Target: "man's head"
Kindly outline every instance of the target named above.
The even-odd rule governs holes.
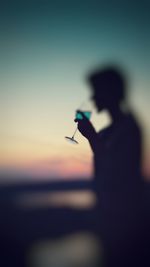
[[[124,100],[125,96],[125,81],[123,75],[114,67],[109,67],[102,69],[95,72],[90,75],[89,74],[88,80],[90,84],[92,87],[92,91],[91,98],[94,102],[98,111],[100,111],[104,109],[108,109],[109,110],[114,108],[120,105],[120,103]]]

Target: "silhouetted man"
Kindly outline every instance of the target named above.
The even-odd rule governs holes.
[[[135,266],[139,261],[140,241],[139,237],[140,231],[140,200],[141,178],[140,168],[141,158],[141,136],[139,127],[133,115],[128,111],[125,112],[121,107],[122,102],[125,102],[125,81],[120,71],[113,67],[109,67],[98,71],[88,77],[91,87],[91,100],[93,100],[98,112],[99,112],[105,109],[110,113],[112,120],[112,124],[106,128],[97,133],[94,128],[91,122],[86,118],[82,112],[83,120],[75,120],[78,124],[78,128],[82,135],[87,138],[89,142],[94,155],[95,189],[97,193],[98,201],[97,210],[98,208],[99,218],[97,224],[97,228],[100,229],[100,236],[103,243],[106,266]]]

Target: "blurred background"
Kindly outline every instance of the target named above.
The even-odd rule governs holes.
[[[93,266],[97,260],[99,244],[95,236],[85,229],[79,234],[80,230],[68,237],[66,230],[60,230],[60,215],[64,216],[66,210],[85,212],[87,217],[91,217],[85,211],[93,208],[96,202],[96,197],[92,190],[92,154],[87,141],[77,132],[76,138],[80,145],[74,146],[66,142],[64,136],[72,134],[76,126],[74,122],[75,111],[89,96],[89,86],[86,80],[87,74],[94,68],[111,63],[117,64],[126,73],[128,84],[128,98],[130,106],[135,113],[142,128],[143,138],[143,157],[142,168],[143,178],[148,185],[150,181],[150,110],[149,106],[150,92],[149,88],[150,78],[149,72],[150,66],[150,35],[149,31],[150,23],[149,14],[150,4],[148,0],[138,1],[105,1],[101,0],[73,1],[61,0],[49,1],[43,0],[15,1],[6,1],[1,5],[0,26],[1,31],[0,50],[1,59],[0,66],[0,117],[1,121],[0,134],[0,142],[1,152],[0,156],[1,226],[1,251],[4,250],[3,256],[4,260],[8,252],[12,251],[11,259],[15,266],[23,266],[23,263],[29,266],[41,267],[76,266]],[[110,122],[107,112],[99,114],[93,111],[92,122],[98,131]],[[53,214],[55,218],[55,228],[50,228]],[[74,258],[79,258],[79,262],[75,263]],[[75,224],[72,218],[70,224]],[[60,237],[64,231],[65,237]],[[5,266],[10,266],[5,260]],[[20,255],[16,261],[17,254]],[[69,247],[71,251],[67,253]]]

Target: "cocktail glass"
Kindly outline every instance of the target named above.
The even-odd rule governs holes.
[[[69,142],[73,144],[78,144],[78,141],[74,138],[76,133],[78,129],[78,127],[76,127],[76,128],[72,136],[73,137],[65,136],[65,139]],[[85,110],[87,111],[82,111],[88,120],[90,120],[92,112],[90,111]],[[83,118],[82,114],[78,111],[76,111],[76,114],[75,119],[82,120]]]

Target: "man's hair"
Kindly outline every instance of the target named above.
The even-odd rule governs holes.
[[[112,98],[118,102],[121,102],[125,97],[125,81],[124,77],[120,71],[117,68],[113,67],[106,67],[108,68],[101,69],[94,72],[88,76],[88,80],[93,87],[94,91],[96,91],[97,94],[103,92],[109,95],[111,95]]]

